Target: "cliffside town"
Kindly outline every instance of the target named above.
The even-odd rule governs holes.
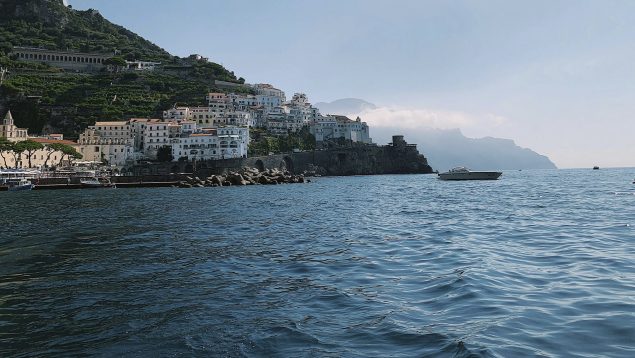
[[[235,158],[247,158],[251,128],[263,129],[274,136],[287,136],[307,129],[317,146],[321,147],[325,141],[337,140],[350,143],[371,143],[368,125],[359,118],[352,120],[344,116],[332,115],[323,115],[309,103],[306,94],[296,93],[288,102],[284,92],[268,84],[257,84],[252,86],[256,95],[210,93],[206,96],[208,105],[203,107],[177,107],[165,110],[161,119],[136,118],[118,121],[99,121],[90,126],[81,133],[77,142],[65,141],[62,134],[29,137],[26,129],[17,127],[9,110],[4,117],[1,136],[10,142],[33,141],[43,143],[44,147],[36,150],[31,156],[28,164],[22,158],[22,154],[10,155],[14,151],[7,147],[4,151],[8,158],[1,166],[16,168],[28,167],[41,168],[54,163],[46,160],[52,150],[46,145],[58,143],[73,146],[86,163],[101,164],[119,169],[145,161],[213,160]],[[54,159],[62,154],[54,153]]]
[[[0,8],[6,10],[0,19],[5,28],[16,30],[5,34],[11,45],[0,45],[0,115],[3,119],[0,134],[0,168],[47,168],[81,163],[94,166],[98,165],[119,171],[142,163],[208,161],[246,158],[253,156],[372,144],[368,125],[359,118],[352,119],[338,114],[323,114],[310,103],[305,93],[294,93],[289,100],[283,91],[269,84],[249,84],[229,71],[197,54],[184,58],[172,57],[163,50],[123,28],[109,23],[96,10],[78,11],[68,9],[58,0],[28,0],[23,3],[6,0],[0,0]],[[26,21],[41,30],[26,37],[19,35]],[[89,31],[94,41],[85,42],[80,34]],[[58,49],[63,41],[67,49]]]

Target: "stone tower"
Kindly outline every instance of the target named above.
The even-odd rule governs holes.
[[[3,125],[8,126],[12,126],[14,125],[14,121],[10,109],[6,114],[3,120]]]
[[[406,145],[406,143],[403,135],[393,135],[392,137],[392,141],[393,147],[405,147]]]

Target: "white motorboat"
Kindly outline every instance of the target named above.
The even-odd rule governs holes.
[[[471,171],[464,167],[457,167],[452,169],[447,172],[438,174],[438,178],[442,180],[495,180],[499,178],[502,174],[502,172],[490,171]]]

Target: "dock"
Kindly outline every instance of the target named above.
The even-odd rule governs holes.
[[[127,182],[115,183],[116,188],[141,188],[164,187],[174,187],[178,186],[179,182],[177,181],[167,181],[159,182],[153,181],[155,182]],[[67,183],[63,184],[36,184],[33,190],[65,190],[88,189],[110,189],[108,188],[92,188],[84,186],[81,184],[72,183],[68,184]],[[9,189],[5,186],[0,186],[0,191],[6,191]]]

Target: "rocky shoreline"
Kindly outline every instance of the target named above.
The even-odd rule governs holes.
[[[204,179],[194,176],[188,176],[183,180],[175,186],[181,188],[206,187],[235,186],[260,185],[271,185],[301,183],[308,183],[312,181],[306,177],[311,176],[315,176],[315,172],[307,172],[296,175],[292,174],[288,171],[284,171],[277,169],[268,169],[261,171],[256,168],[244,168],[239,171],[231,171],[224,175],[212,175]]]

